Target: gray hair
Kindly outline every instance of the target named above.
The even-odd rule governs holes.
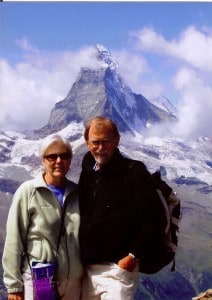
[[[61,142],[66,145],[70,152],[72,158],[73,153],[72,152],[72,148],[70,143],[69,140],[64,137],[59,135],[60,134],[53,134],[48,136],[47,136],[41,144],[40,147],[40,157],[43,158],[46,151],[49,146],[56,142]]]
[[[96,127],[102,127],[104,125],[108,125],[110,128],[114,138],[120,138],[120,136],[117,125],[115,123],[113,120],[103,116],[96,116],[94,117],[88,121],[85,127],[84,136],[85,140],[88,141],[89,131],[91,126],[94,125]]]

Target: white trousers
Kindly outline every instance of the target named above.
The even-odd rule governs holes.
[[[138,270],[138,264],[133,272],[127,271],[121,268],[115,263],[111,264],[99,264],[91,265],[87,266],[87,273],[83,279],[82,290],[82,296],[81,300],[133,300],[137,289],[139,275]]]
[[[68,281],[62,281],[57,283],[58,290],[60,297],[61,300],[80,300],[81,288],[81,280],[70,280]],[[30,274],[24,273],[22,276],[22,277],[24,284],[24,300],[34,300],[33,295],[33,287],[32,278]],[[46,300],[48,299],[43,299]]]

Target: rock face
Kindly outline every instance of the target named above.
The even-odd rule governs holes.
[[[168,111],[160,108],[148,101],[145,97],[140,94],[135,94],[124,82],[122,78],[118,73],[116,69],[116,63],[112,60],[108,50],[98,44],[97,49],[97,59],[102,62],[102,66],[97,69],[82,68],[75,82],[72,86],[66,98],[55,105],[51,112],[47,125],[40,129],[34,131],[34,138],[42,137],[64,128],[73,121],[81,121],[85,122],[92,117],[96,115],[102,115],[107,116],[115,120],[118,125],[120,131],[129,131],[133,133],[156,123],[174,121],[176,117]]]

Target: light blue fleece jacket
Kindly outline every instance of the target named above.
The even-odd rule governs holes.
[[[62,210],[56,197],[48,188],[43,178],[43,174],[41,174],[34,179],[25,182],[18,188],[15,194],[9,211],[6,230],[6,237],[2,260],[4,272],[3,277],[4,283],[8,293],[20,292],[23,291],[23,285],[21,273],[30,272],[27,256],[23,252],[27,252],[31,264],[34,261],[41,262],[45,261],[50,262],[57,260],[57,280],[72,279],[77,279],[81,278],[83,271],[79,255],[78,233],[80,218],[79,213],[77,185],[67,179],[64,198],[65,197],[64,201],[66,209],[64,220],[64,230],[60,242],[59,250],[57,256],[57,246],[62,218]]]

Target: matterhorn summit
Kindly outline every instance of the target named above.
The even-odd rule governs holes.
[[[110,53],[103,45],[97,44],[96,47],[99,53],[99,59],[105,63],[108,67],[110,67],[111,70],[116,70],[118,66],[118,63],[114,61]]]
[[[117,70],[118,65],[113,59],[109,51],[103,46],[98,44],[96,47],[96,59],[102,62],[101,67],[96,69],[86,68],[82,67],[68,94],[65,99],[55,104],[55,106],[52,110],[47,125],[40,129],[34,131],[34,138],[44,137],[67,126],[73,121],[81,122],[85,122],[92,117],[98,115],[103,115],[114,119],[117,123],[120,131],[124,132],[128,131],[134,134],[141,131],[146,128],[157,123],[166,123],[175,120],[175,116],[169,112],[158,107],[149,101],[141,94],[135,94],[125,82]]]

